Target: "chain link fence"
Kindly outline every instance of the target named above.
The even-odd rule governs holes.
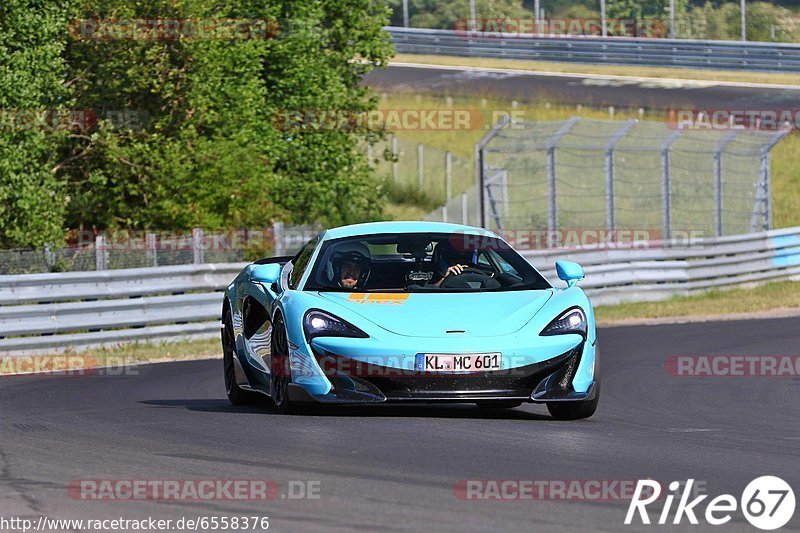
[[[427,201],[435,205],[442,203],[474,185],[474,168],[472,159],[461,157],[451,152],[396,136],[392,134],[384,140],[367,147],[369,158],[374,166],[376,176],[392,184],[398,196],[414,196],[419,200]],[[391,160],[385,160],[384,154],[388,155]]]
[[[244,262],[268,255],[291,255],[297,252],[305,243],[319,232],[320,228],[308,226],[296,226],[286,227],[279,222],[265,228],[218,231],[197,228],[190,230],[148,232],[144,231],[72,232],[69,245],[33,250],[0,250],[0,275],[99,270],[195,264]]]
[[[474,188],[467,192],[468,222],[499,230],[531,230],[555,232],[566,229],[647,230],[651,238],[668,239],[680,232],[697,236],[722,236],[771,229],[770,151],[789,131],[719,129],[715,130],[680,130],[663,123],[640,121],[587,120],[574,117],[565,121],[529,122],[501,121],[475,148],[482,194],[477,194]],[[456,198],[445,205],[448,212],[460,212]],[[428,216],[432,220],[443,220],[441,208]]]

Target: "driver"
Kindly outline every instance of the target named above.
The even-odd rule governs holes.
[[[438,243],[434,253],[434,267],[439,279],[433,283],[439,288],[446,277],[459,275],[474,264],[474,253],[471,251],[458,251],[448,241],[443,241]]]
[[[371,255],[368,248],[363,244],[359,242],[346,242],[336,248],[331,255],[329,262],[329,268],[332,272],[332,279],[343,289],[351,290],[364,289],[367,283],[371,269]]]

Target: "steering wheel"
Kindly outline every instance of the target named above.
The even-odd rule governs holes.
[[[469,282],[476,283],[480,283],[482,287],[487,287],[487,283],[489,280],[494,281],[498,288],[500,283],[484,271],[473,267],[468,267],[457,275],[450,275],[444,278],[439,288],[472,288]]]

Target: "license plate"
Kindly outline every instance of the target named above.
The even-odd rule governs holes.
[[[416,354],[415,367],[417,371],[426,372],[480,372],[501,369],[501,353],[463,354],[421,354]]]

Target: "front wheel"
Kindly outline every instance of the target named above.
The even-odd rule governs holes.
[[[277,412],[283,414],[291,414],[297,412],[297,405],[289,399],[289,386],[291,382],[291,373],[287,334],[282,317],[277,316],[273,324],[271,352],[271,371],[272,375],[271,396]]]

